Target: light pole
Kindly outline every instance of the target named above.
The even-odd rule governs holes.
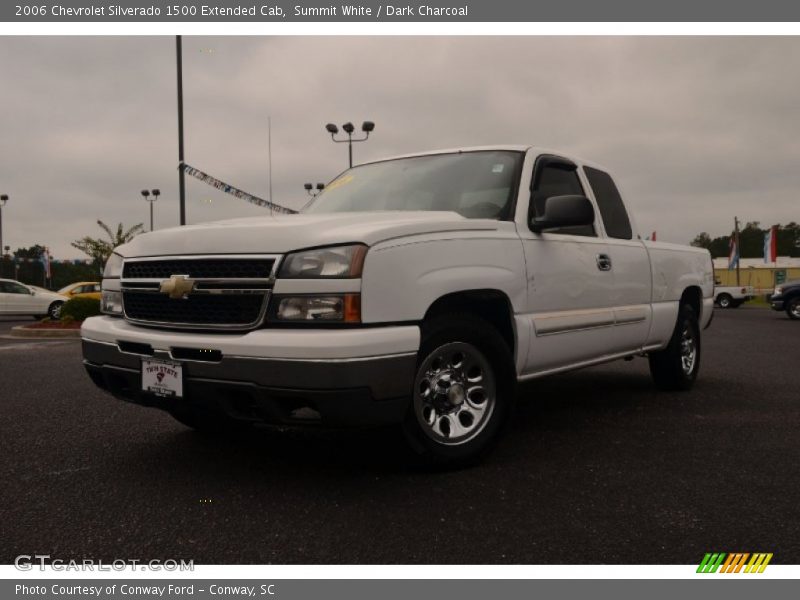
[[[160,189],[153,189],[151,192],[145,189],[141,191],[141,194],[144,198],[150,205],[150,231],[152,232],[154,229],[154,211],[153,206],[156,201],[160,195]],[[152,200],[150,195],[152,194]]]
[[[321,192],[325,187],[323,183],[316,183],[316,192],[314,192],[314,186],[310,183],[305,183],[304,188],[309,196],[313,198]]]
[[[176,35],[177,89],[178,132],[179,175],[179,221],[181,226],[186,224],[185,194],[184,129],[183,92],[182,45],[182,35]]]
[[[363,121],[361,130],[366,135],[362,138],[354,139],[352,136],[355,130],[354,125],[350,122],[345,123],[342,128],[347,135],[347,139],[336,139],[336,135],[339,131],[338,127],[334,124],[328,123],[326,127],[327,132],[331,134],[332,141],[339,143],[348,143],[349,168],[353,168],[353,164],[352,143],[365,141],[369,138],[369,134],[373,131],[375,126],[374,122],[368,121]]]
[[[2,208],[8,201],[10,197],[6,194],[2,194],[0,197],[0,260],[4,256],[2,252],[3,247],[2,230]]]

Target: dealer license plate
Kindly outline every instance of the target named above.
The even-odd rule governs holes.
[[[160,360],[143,359],[141,371],[142,375],[142,390],[149,393],[164,397],[183,397],[183,380],[182,365],[175,362]]]

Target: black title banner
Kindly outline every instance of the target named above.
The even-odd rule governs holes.
[[[270,2],[255,0],[113,0],[106,2],[100,0],[18,1],[0,2],[0,21],[5,22],[337,22],[751,22],[800,22],[800,3],[783,0],[762,0],[756,3],[743,0],[673,0],[669,2],[648,2],[640,0],[573,0],[569,2],[554,2],[550,0],[436,0],[386,2],[382,0],[363,0],[352,2],[327,2],[316,0],[293,0]]]

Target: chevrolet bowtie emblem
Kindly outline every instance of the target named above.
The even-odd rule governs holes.
[[[166,294],[172,299],[181,299],[186,298],[188,294],[194,290],[195,285],[195,281],[184,275],[172,275],[169,280],[161,281],[159,291],[162,293]]]

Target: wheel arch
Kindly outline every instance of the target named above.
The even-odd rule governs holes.
[[[474,289],[448,293],[434,300],[427,309],[423,318],[423,324],[432,318],[449,314],[456,312],[473,314],[485,320],[496,329],[507,344],[512,355],[515,356],[518,343],[513,314],[513,306],[510,299],[506,293],[498,289],[487,288],[483,289]]]
[[[680,306],[687,304],[692,307],[699,320],[701,320],[702,314],[703,302],[702,289],[698,286],[688,286],[683,292],[680,299]]]

